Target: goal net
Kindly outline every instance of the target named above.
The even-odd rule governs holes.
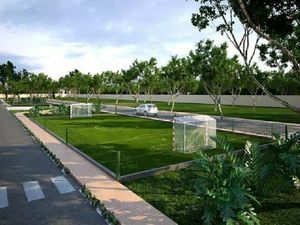
[[[71,104],[70,107],[70,118],[85,117],[92,117],[92,104],[90,103],[80,103],[76,104]]]
[[[216,120],[210,116],[202,115],[197,116],[193,116],[175,117],[173,123],[173,147],[174,151],[186,153],[194,152],[196,151],[216,148],[216,143],[210,138],[216,136]]]

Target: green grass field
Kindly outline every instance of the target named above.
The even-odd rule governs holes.
[[[121,175],[124,175],[140,171],[195,159],[198,157],[196,153],[186,154],[172,151],[172,123],[163,122],[133,117],[122,116],[107,114],[103,114],[90,118],[78,118],[74,119],[49,117],[37,118],[38,122],[64,139],[66,135],[66,127],[69,131],[68,139],[70,143],[82,150],[82,151],[114,172],[117,166],[117,151],[121,151]],[[268,139],[254,137],[230,133],[218,132],[218,136],[222,136],[226,135],[228,139],[236,149],[243,149],[246,140],[253,140],[262,143],[268,143]],[[214,154],[222,152],[218,149],[207,150],[209,154]]]
[[[175,221],[180,225],[196,225],[203,224],[201,219],[203,212],[204,206],[200,198],[195,195],[195,184],[200,172],[197,168],[192,167],[186,169],[175,171],[152,177],[145,178],[125,183],[126,186],[141,197]],[[289,193],[280,193],[268,199],[263,199],[261,202],[261,208],[257,209],[258,215],[262,225],[290,225],[299,224],[300,216],[300,190]]]
[[[294,123],[300,123],[300,116],[294,112],[286,108],[256,107],[255,112],[252,107],[246,106],[234,106],[224,105],[223,107],[224,115],[228,117],[234,117],[254,119],[261,120],[276,121]],[[218,113],[214,111],[214,105],[204,104],[182,103],[176,103],[175,107],[175,111],[182,112],[188,112],[200,114],[211,115],[218,115]],[[155,102],[160,110],[170,110],[170,106],[165,102]],[[137,105],[132,101],[124,100],[120,100],[119,105],[122,106],[129,106],[134,107]],[[101,100],[103,104],[114,104],[114,100],[105,99]],[[77,101],[86,102],[86,99],[78,98]],[[94,99],[90,99],[91,102],[96,102],[99,100]],[[74,100],[74,98],[63,98],[66,100]]]

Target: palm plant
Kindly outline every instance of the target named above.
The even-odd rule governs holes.
[[[202,198],[205,203],[204,215],[203,216],[204,224],[208,225],[215,224],[224,224],[228,225],[233,224],[250,224],[248,225],[260,224],[252,205],[252,201],[258,203],[254,196],[251,195],[247,180],[251,175],[251,171],[237,155],[231,145],[227,142],[226,138],[213,138],[219,146],[223,149],[224,153],[223,155],[217,155],[209,157],[204,153],[200,151],[200,157],[198,165],[202,172],[196,184],[196,193]]]
[[[260,148],[258,143],[247,141],[245,146],[245,150],[243,159],[245,164],[250,170],[250,176],[248,180],[248,184],[251,189],[252,192],[257,196],[269,196],[273,189],[272,188],[272,179],[268,179],[270,174],[270,167],[266,159],[266,153],[262,152],[261,148]]]
[[[287,183],[298,186],[296,185],[299,183],[300,171],[300,133],[298,132],[294,134],[289,137],[285,139],[281,139],[279,135],[274,135],[275,139],[275,144],[272,148],[273,157],[272,158],[273,165],[273,170],[276,174],[280,174],[283,179],[285,179]]]

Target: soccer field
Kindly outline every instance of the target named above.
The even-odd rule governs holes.
[[[77,119],[50,117],[40,117],[35,120],[65,140],[66,136],[66,128],[68,128],[68,142],[73,145],[115,173],[117,165],[117,151],[121,151],[121,175],[126,175],[132,173],[185,161],[192,160],[197,158],[197,154],[193,153],[185,154],[173,151],[172,134],[172,123],[163,122],[140,118],[107,114],[103,114],[90,118],[75,118]],[[254,140],[260,143],[265,143],[270,141],[267,139],[229,133],[217,132],[218,136],[222,136],[226,135],[228,139],[236,149],[240,149],[244,147],[246,140]],[[211,150],[205,150],[210,154],[220,153],[219,148]]]

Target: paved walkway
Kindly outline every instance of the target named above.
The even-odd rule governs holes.
[[[175,225],[176,223],[131,191],[111,177],[67,146],[34,123],[21,113],[18,113],[17,116],[23,124],[31,130],[62,162],[81,183],[86,185],[97,198],[102,201],[109,210],[113,211],[121,223],[123,225]]]
[[[58,168],[32,139],[19,123],[16,118],[0,104],[0,224],[3,225],[95,225],[106,225],[103,219],[89,204],[78,191],[79,187],[78,183],[70,176],[62,174]]]

